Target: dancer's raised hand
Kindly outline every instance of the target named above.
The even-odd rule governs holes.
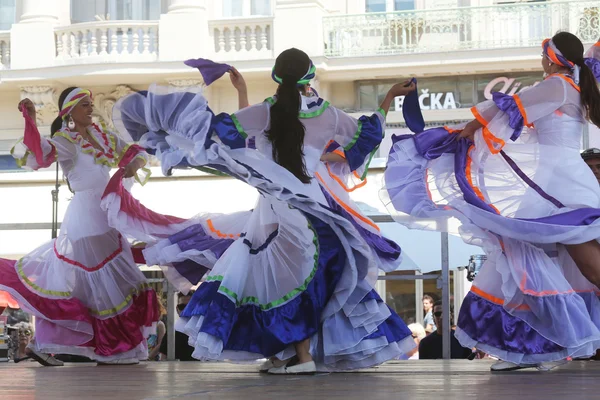
[[[412,80],[408,80],[403,82],[396,84],[391,88],[389,92],[396,97],[399,96],[405,96],[407,95],[416,89],[416,85]]]
[[[22,100],[21,100],[18,105],[18,109],[22,112],[24,107],[26,109],[29,116],[35,121],[36,119],[36,109],[34,104],[30,99],[26,98]]]
[[[229,72],[229,76],[233,86],[234,86],[238,92],[247,92],[247,88],[246,83],[242,75],[236,68],[232,67],[231,68],[228,72]]]

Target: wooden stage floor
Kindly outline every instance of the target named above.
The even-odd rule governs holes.
[[[600,399],[600,362],[572,362],[550,372],[527,370],[504,373],[490,373],[490,361],[456,361],[448,362],[438,361],[406,361],[389,363],[378,368],[349,373],[321,374],[314,376],[289,376],[283,377],[263,375],[256,372],[256,366],[233,365],[222,363],[181,362],[145,363],[135,366],[98,366],[91,364],[68,364],[64,367],[46,368],[27,362],[19,364],[0,363],[0,400],[66,399],[89,400],[98,399],[119,400],[156,399],[197,399],[292,400],[301,399],[386,400],[407,399],[411,400],[470,399],[502,400],[573,399]]]

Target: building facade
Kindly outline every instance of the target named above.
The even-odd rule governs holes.
[[[52,169],[33,173],[19,171],[8,151],[22,134],[23,123],[15,105],[24,97],[32,98],[38,109],[38,124],[44,134],[57,114],[57,97],[68,86],[84,86],[94,93],[95,117],[110,124],[113,104],[124,95],[154,83],[179,87],[203,86],[199,73],[183,65],[185,59],[202,57],[234,65],[247,79],[251,103],[273,95],[277,85],[269,77],[276,56],[288,47],[296,47],[308,52],[318,69],[313,87],[335,106],[355,115],[375,110],[391,84],[413,76],[419,79],[419,100],[428,125],[450,124],[471,118],[469,108],[497,91],[513,94],[542,80],[540,42],[561,29],[577,34],[588,46],[600,39],[600,3],[596,0],[547,1],[455,0],[0,0],[0,257],[19,257],[49,238],[47,226],[51,218],[51,192],[57,172]],[[253,207],[255,192],[233,180],[211,177],[198,172],[183,171],[170,178],[161,177],[158,168],[150,185],[136,192],[142,201],[158,211],[188,216],[198,212],[229,212]],[[397,239],[409,256],[398,274],[413,274],[415,270],[439,270],[439,253],[431,252],[431,246],[439,248],[437,234],[408,231],[394,224],[382,223],[382,230]],[[384,159],[394,133],[403,132],[402,98],[397,98],[388,117],[389,128],[369,176],[369,185],[353,194],[369,214],[386,214],[378,195]],[[438,292],[435,281],[397,281],[384,281],[379,288],[404,317],[419,316],[419,297],[425,292]],[[204,90],[214,112],[232,112],[237,108],[237,95],[225,77]],[[450,264],[454,268],[468,263],[468,256],[481,251],[465,245],[457,238],[451,238]],[[59,217],[67,205],[70,194],[64,185],[59,192]],[[590,138],[600,144],[590,128]]]

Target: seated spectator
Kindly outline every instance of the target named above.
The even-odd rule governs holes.
[[[181,361],[198,361],[191,356],[194,350],[194,348],[188,345],[188,336],[180,332],[176,331],[175,334],[175,359]],[[179,292],[177,309],[178,315],[183,311],[189,302],[194,292],[192,291],[186,295]],[[162,361],[167,360],[168,338],[169,333],[166,332],[160,346],[160,360]]]
[[[418,347],[422,339],[426,337],[426,333],[424,328],[421,324],[417,323],[412,323],[407,326],[411,330],[413,339],[417,346],[414,350],[410,355],[409,359],[419,359],[419,354]]]
[[[582,152],[581,155],[583,159],[590,168],[594,175],[600,184],[600,149],[595,148],[591,148]]]
[[[444,330],[439,327],[443,327],[442,322],[443,309],[441,301],[437,301],[433,307],[433,316],[437,327],[436,331],[421,340],[419,346],[419,359],[443,359],[443,350],[442,346]],[[470,358],[472,353],[471,349],[462,347],[455,337],[453,329],[451,332],[451,336],[450,340],[451,346],[451,359],[466,359]],[[452,311],[451,312],[450,320],[453,320]]]
[[[12,328],[16,329],[17,345],[13,357],[14,361],[18,362],[22,360],[29,359],[29,357],[26,353],[26,349],[30,341],[33,336],[33,331],[30,323],[26,322],[20,322]]]

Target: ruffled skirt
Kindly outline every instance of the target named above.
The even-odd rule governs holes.
[[[134,262],[128,242],[119,232],[108,226],[106,215],[99,207],[101,192],[95,191],[77,192],[70,203],[58,238],[38,248],[17,262],[0,259],[0,288],[15,298],[23,310],[36,316],[36,332],[34,346],[41,352],[56,354],[70,354],[84,356],[97,361],[108,361],[127,358],[147,359],[146,337],[152,332],[159,318],[156,294],[148,285],[143,274]]]
[[[178,164],[207,166],[241,180],[256,188],[261,195],[255,208],[251,211],[229,215],[201,215],[193,219],[195,223],[144,250],[145,259],[178,271],[184,290],[196,278],[186,276],[194,272],[193,265],[210,270],[181,316],[175,328],[187,334],[196,359],[249,361],[277,355],[283,359],[294,355],[294,343],[310,338],[313,357],[322,368],[333,370],[369,367],[394,358],[403,358],[415,345],[410,332],[402,320],[382,301],[373,288],[377,279],[379,267],[395,268],[400,260],[400,248],[380,235],[376,226],[371,226],[344,193],[335,191],[323,164],[314,174],[322,176],[305,185],[258,151],[245,148],[234,149],[211,141],[210,113],[202,96],[188,93],[161,93],[155,87],[145,96],[135,95],[118,104],[119,113],[127,117],[129,126],[145,126],[149,132],[142,138],[142,144],[156,150],[166,172]],[[209,116],[200,115],[203,108]]]
[[[385,187],[382,198],[394,216],[404,215],[398,220],[412,228],[450,230],[456,227],[466,243],[481,246],[488,256],[460,310],[456,336],[465,347],[476,347],[492,355],[511,362],[529,364],[593,355],[600,346],[600,313],[599,290],[582,275],[563,245],[583,243],[600,237],[600,192],[597,183],[576,150],[537,143],[506,144],[499,154],[491,154],[479,134],[474,144],[466,140],[456,140],[453,131],[446,128],[436,128],[414,136],[397,137],[390,153],[385,174]]]

